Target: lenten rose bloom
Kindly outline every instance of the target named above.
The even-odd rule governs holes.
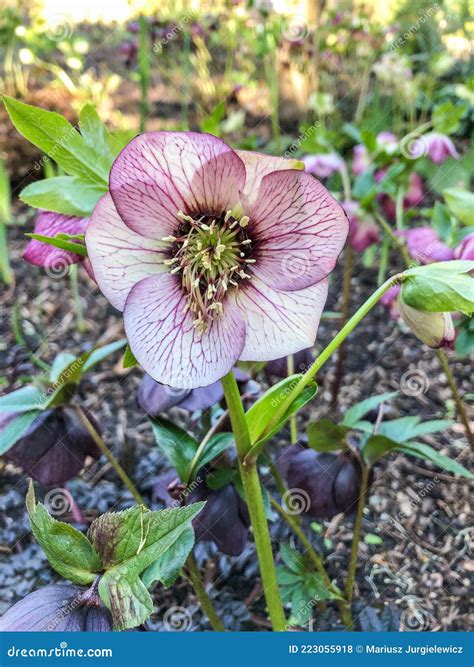
[[[34,239],[31,239],[28,244],[23,255],[24,259],[33,265],[55,270],[60,270],[69,265],[82,262],[86,259],[84,256],[58,248]],[[89,219],[69,216],[48,211],[40,211],[35,221],[34,232],[45,236],[53,237],[61,233],[72,235],[84,234]]]
[[[327,178],[333,175],[335,172],[340,171],[345,168],[344,159],[336,153],[329,153],[327,154],[313,154],[303,157],[302,161],[305,165],[306,171],[314,176],[318,178]]]
[[[97,283],[111,304],[123,312],[125,331],[133,354],[148,374],[161,383],[185,389],[209,385],[227,374],[238,359],[264,362],[312,346],[327,293],[327,275],[332,270],[346,240],[348,223],[342,208],[320,183],[307,173],[291,168],[295,161],[235,150],[211,135],[188,132],[157,132],[138,135],[118,156],[110,173],[110,191],[97,204],[86,231],[86,245]]]
[[[421,264],[429,264],[435,262],[448,261],[453,259],[454,254],[452,249],[443,242],[436,231],[431,226],[423,226],[410,229],[405,232],[407,249],[411,257]]]
[[[370,216],[363,216],[357,201],[353,200],[346,200],[342,202],[342,206],[345,211],[349,221],[349,243],[356,252],[362,252],[372,245],[380,242],[380,233],[378,227]]]
[[[447,135],[436,132],[431,132],[421,136],[413,145],[411,153],[414,158],[420,157],[426,154],[434,164],[440,164],[450,157],[457,159],[460,157],[452,141]]]

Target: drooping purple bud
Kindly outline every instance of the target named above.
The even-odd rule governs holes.
[[[437,232],[431,226],[423,226],[407,230],[406,237],[407,250],[411,257],[421,264],[428,264],[433,262],[446,261],[453,259],[453,252],[451,248],[442,242]]]
[[[451,139],[446,134],[435,132],[431,132],[420,137],[414,143],[412,147],[411,153],[414,158],[421,157],[426,154],[434,164],[440,164],[450,157],[457,159],[460,157]]]
[[[330,452],[318,452],[312,449],[304,449],[298,445],[292,445],[285,449],[279,463],[280,470],[287,483],[290,493],[285,505],[291,508],[293,503],[302,511],[317,519],[329,519],[342,512],[349,511],[355,508],[360,491],[361,481],[361,474],[360,465],[354,457],[347,453],[337,454]]]
[[[380,303],[390,309],[390,318],[398,320],[399,316],[398,298],[400,291],[400,285],[395,285],[385,292],[380,299]]]
[[[378,227],[371,218],[366,215],[362,217],[358,202],[353,200],[346,200],[341,204],[344,209],[349,220],[349,242],[356,252],[363,252],[371,245],[380,241],[380,233]]]
[[[454,258],[456,259],[469,260],[474,261],[474,232],[464,237],[460,244],[455,248],[454,253]]]
[[[21,467],[23,471],[46,486],[60,485],[75,476],[82,468],[88,455],[99,459],[101,452],[82,423],[78,414],[72,407],[61,406],[41,412],[24,434],[4,455],[6,459]],[[18,413],[0,415],[0,434]],[[88,415],[97,429],[98,427],[92,417]]]
[[[224,392],[220,380],[205,387],[189,390],[170,387],[157,382],[146,373],[139,386],[137,394],[137,400],[140,406],[151,416],[155,417],[175,406],[192,412],[211,408],[224,398]],[[237,381],[241,386],[246,384],[250,379],[250,375],[236,366],[233,371]]]
[[[69,265],[82,262],[86,259],[81,255],[61,249],[51,245],[32,239],[27,245],[23,255],[24,259],[35,266],[40,266],[58,272],[62,270]],[[48,211],[40,211],[36,219],[34,229],[34,233],[46,236],[53,237],[60,233],[75,235],[84,234],[89,219],[76,217],[66,216],[61,214]]]
[[[76,632],[80,631],[97,632],[107,632],[112,630],[112,619],[110,614],[103,604],[94,588],[87,590],[78,586],[67,584],[54,584],[39,589],[29,594],[22,600],[18,602],[6,612],[0,620],[0,631],[5,632],[33,631],[40,632]]]
[[[294,373],[304,373],[313,362],[314,360],[314,356],[310,348],[307,348],[298,352],[293,355]],[[272,375],[282,378],[286,378],[288,375],[288,366],[287,357],[283,357],[269,362],[266,365],[266,370]]]

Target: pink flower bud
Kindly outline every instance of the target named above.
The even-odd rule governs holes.
[[[454,259],[470,260],[474,261],[474,233],[472,233],[467,235],[455,249],[454,252]]]

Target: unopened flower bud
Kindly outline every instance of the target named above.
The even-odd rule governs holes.
[[[452,319],[450,313],[440,312],[430,312],[418,310],[406,304],[405,304],[400,297],[398,302],[400,314],[403,320],[417,338],[432,348],[450,347],[455,339],[455,331]]]

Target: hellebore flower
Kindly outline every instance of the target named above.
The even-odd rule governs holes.
[[[112,631],[112,618],[110,613],[103,604],[94,587],[88,590],[78,586],[69,584],[53,584],[39,589],[29,594],[8,610],[0,619],[0,632],[7,632],[33,631],[40,632],[105,632]]]
[[[33,265],[42,267],[57,271],[63,270],[67,266],[73,264],[82,262],[86,259],[84,256],[70,252],[42,242],[32,239],[28,244],[23,255],[24,259]],[[60,233],[75,235],[84,234],[89,218],[71,217],[48,211],[41,211],[38,215],[35,223],[34,232],[40,235],[53,237]]]
[[[398,304],[401,317],[405,323],[416,337],[431,348],[452,347],[456,335],[454,325],[450,313],[444,312],[429,312],[418,310],[404,303],[402,299],[399,299]]]
[[[459,245],[455,248],[454,253],[454,259],[470,260],[474,261],[474,233],[466,235]]]
[[[411,154],[414,159],[426,155],[429,157],[434,164],[440,164],[450,157],[457,159],[460,157],[452,141],[447,135],[436,132],[431,132],[420,137],[413,145],[411,149]]]
[[[150,415],[155,417],[175,406],[192,412],[211,408],[224,398],[223,384],[219,381],[205,387],[197,388],[191,390],[172,388],[155,381],[151,376],[145,374],[138,388],[137,395],[137,400],[140,406]],[[234,368],[233,372],[241,388],[250,380],[250,375],[238,368]]]
[[[442,242],[436,231],[431,226],[424,226],[410,229],[405,232],[407,249],[411,257],[421,264],[429,264],[434,262],[447,261],[453,259],[454,254],[451,248]]]
[[[237,360],[265,361],[296,352],[313,344],[327,292],[326,276],[333,268],[346,239],[348,223],[341,208],[324,187],[308,174],[292,168],[294,161],[234,150],[210,134],[157,132],[139,135],[118,155],[110,174],[110,191],[97,204],[86,232],[86,245],[97,283],[109,302],[124,313],[125,330],[133,354],[148,374],[161,383],[182,388],[208,386],[229,372]]]
[[[196,541],[209,541],[214,543],[221,552],[231,556],[237,556],[241,554],[246,545],[250,520],[247,507],[234,485],[230,483],[216,490],[212,490],[206,485],[205,476],[210,471],[207,467],[198,472],[196,479],[199,482],[191,493],[187,494],[185,486],[179,480],[177,473],[173,470],[159,477],[153,489],[153,497],[162,500],[168,506],[176,506],[177,501],[186,497],[186,504],[206,500],[206,505],[192,522]]]
[[[352,168],[354,174],[358,176],[369,168],[371,164],[371,159],[367,150],[366,146],[362,144],[354,145]],[[383,148],[390,153],[394,151],[398,144],[397,137],[392,132],[384,131],[378,134],[376,138],[377,149]]]
[[[356,252],[363,252],[371,245],[380,241],[380,233],[378,228],[371,218],[361,219],[359,206],[357,201],[351,200],[342,201],[342,206],[345,211],[349,221],[349,242]]]
[[[317,519],[329,519],[338,514],[355,508],[360,493],[361,481],[361,472],[359,462],[351,455],[346,453],[337,455],[331,452],[318,452],[312,449],[304,449],[298,445],[291,445],[285,449],[279,463],[280,470],[287,483],[289,489],[294,491],[295,498],[300,497],[302,492],[307,495],[307,500],[304,504],[304,512]],[[287,505],[291,505],[291,495]]]
[[[29,427],[23,436],[8,450],[4,453],[4,457],[22,468],[25,473],[46,486],[60,485],[73,477],[83,468],[87,455],[99,459],[101,452],[82,423],[76,411],[72,407],[62,406],[42,411]],[[0,414],[0,436],[9,423],[18,413]],[[95,421],[88,415],[96,427]]]
[[[344,160],[336,153],[330,153],[328,154],[314,154],[305,156],[302,160],[305,166],[307,172],[318,178],[325,178],[329,177],[336,172],[344,168]]]

